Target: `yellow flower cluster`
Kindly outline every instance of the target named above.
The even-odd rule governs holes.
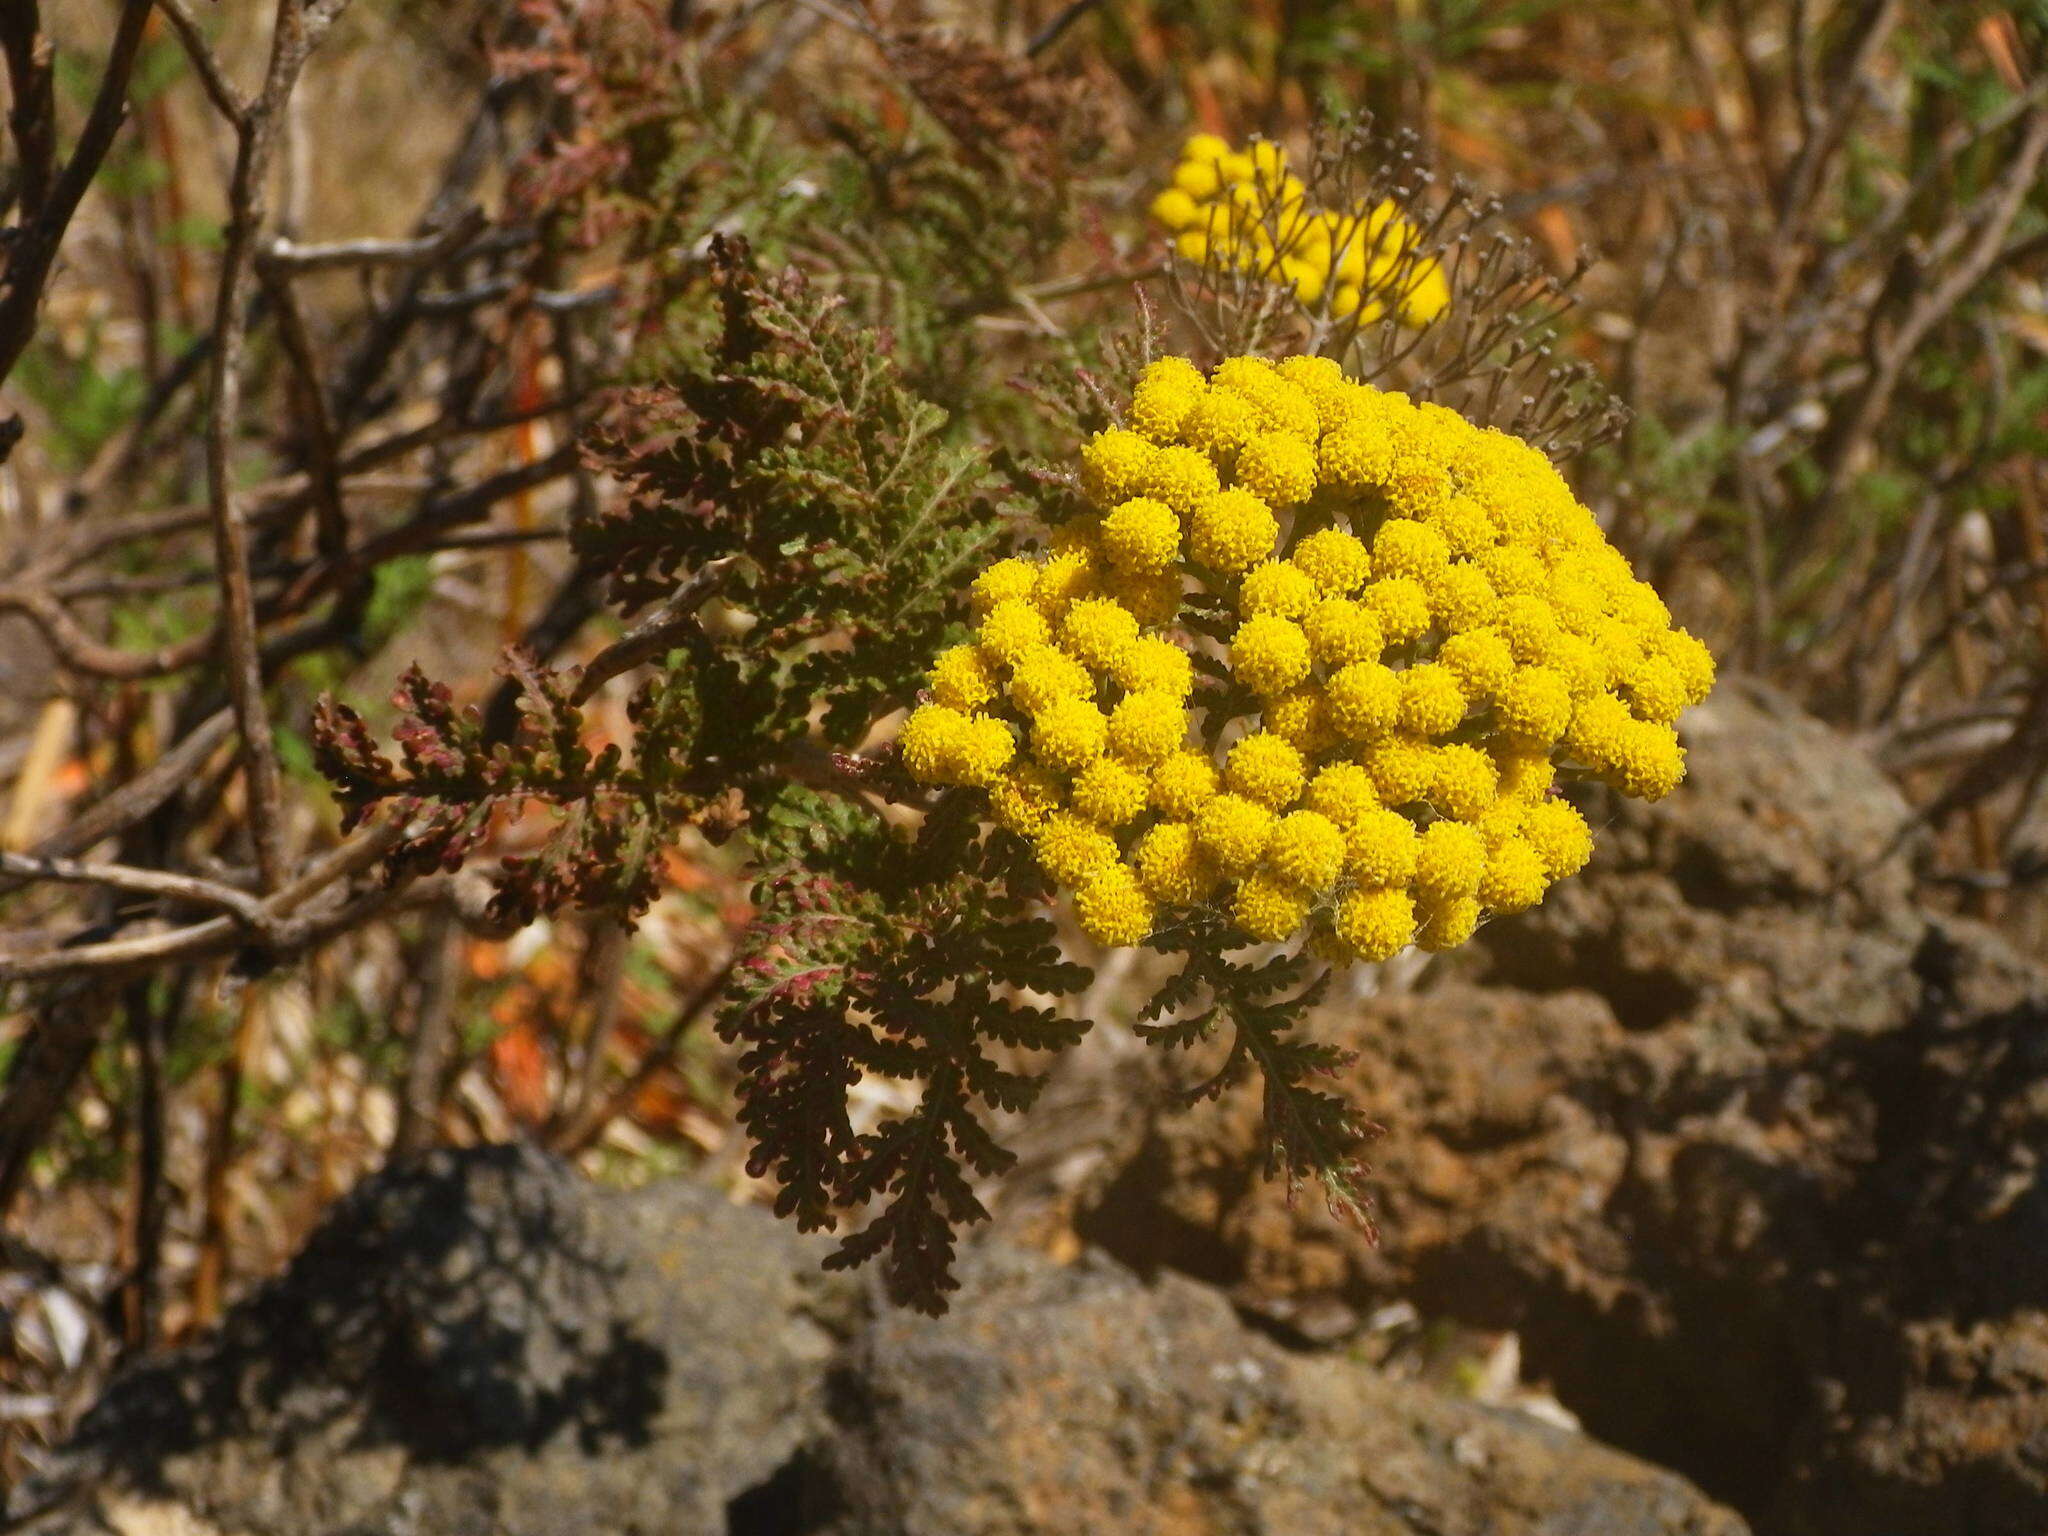
[[[1256,139],[1240,152],[1219,136],[1203,133],[1188,138],[1170,182],[1151,202],[1152,217],[1173,235],[1176,254],[1199,267],[1221,262],[1292,288],[1303,304],[1318,309],[1327,297],[1330,314],[1371,324],[1392,309],[1403,324],[1420,328],[1436,318],[1449,303],[1450,289],[1440,260],[1419,251],[1420,234],[1390,199],[1345,210],[1320,209],[1309,201],[1309,188],[1289,170],[1283,146]],[[1207,447],[1200,429],[1188,441]]]
[[[1553,793],[1559,771],[1653,800],[1677,785],[1685,767],[1673,722],[1713,686],[1714,661],[1631,569],[1540,451],[1443,408],[1352,382],[1330,359],[1235,357],[1206,374],[1180,357],[1152,363],[1137,384],[1126,420],[1085,445],[1079,480],[1093,508],[1055,530],[1043,554],[997,561],[972,584],[975,638],[937,658],[929,694],[900,734],[902,762],[919,782],[984,788],[994,821],[1024,840],[1056,884],[1074,890],[1080,924],[1104,944],[1137,945],[1173,910],[1214,903],[1250,939],[1279,942],[1301,934],[1332,962],[1386,959],[1411,943],[1434,951],[1464,942],[1485,914],[1526,910],[1591,856],[1592,836],[1580,813]],[[1177,621],[1192,601],[1227,643],[1194,638]],[[1194,745],[1197,714],[1220,751]]]

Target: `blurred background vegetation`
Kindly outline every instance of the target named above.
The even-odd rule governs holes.
[[[998,0],[982,5],[844,0],[355,0],[275,109],[265,232],[247,256],[239,411],[209,420],[238,131],[207,74],[254,98],[272,45],[267,0],[162,7],[91,0],[42,8],[59,166],[109,93],[128,106],[67,229],[0,401],[21,429],[0,470],[0,848],[187,872],[237,888],[262,858],[221,649],[208,437],[217,430],[248,526],[255,627],[281,792],[273,831],[293,870],[317,871],[341,838],[307,739],[313,698],[329,689],[371,713],[415,659],[501,722],[513,699],[493,667],[509,642],[564,663],[591,657],[621,632],[566,539],[616,493],[575,450],[624,384],[663,377],[715,334],[707,242],[743,234],[765,267],[793,263],[891,336],[913,384],[1020,477],[1070,451],[1075,370],[1104,375],[1164,288],[1146,206],[1190,131],[1302,141],[1316,117],[1360,109],[1409,134],[1440,190],[1465,181],[1555,274],[1589,263],[1555,349],[1592,367],[1630,411],[1627,429],[1566,469],[1621,546],[1722,658],[1869,740],[1935,834],[1921,874],[1929,898],[2042,940],[2048,705],[2048,6],[1963,0]],[[702,1025],[748,907],[734,859],[695,829],[664,854],[663,894],[630,937],[612,915],[571,913],[503,932],[470,873],[376,889],[259,950],[223,938],[98,969],[49,957],[154,931],[179,898],[82,882],[0,881],[0,1023],[9,1284],[47,1298],[0,1350],[19,1403],[0,1426],[0,1467],[58,1435],[115,1357],[188,1335],[287,1255],[335,1196],[398,1149],[526,1135],[624,1180],[702,1164],[744,1187],[726,1055]],[[22,1104],[38,1032],[74,1046],[65,1091]],[[48,195],[18,130],[0,184],[16,225]],[[35,97],[24,5],[8,20],[13,110]],[[532,851],[538,817],[489,826],[488,854]],[[602,694],[590,718],[623,737],[624,695]],[[14,242],[0,302],[18,303],[27,260]]]

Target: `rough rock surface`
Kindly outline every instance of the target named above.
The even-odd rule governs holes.
[[[1171,1275],[1150,1286],[1104,1259],[1063,1269],[1034,1254],[985,1249],[967,1266],[960,1304],[938,1323],[897,1313],[878,1316],[837,1373],[829,1464],[849,1511],[844,1536],[1022,1536],[1036,1532],[1115,1532],[1122,1536],[1283,1533],[1293,1536],[1518,1536],[1678,1532],[1730,1536],[1747,1528],[1681,1480],[1567,1431],[1389,1379],[1345,1357],[1292,1357],[1246,1329],[1217,1291]]]
[[[1383,1234],[1377,1249],[1259,1178],[1256,1099],[1242,1093],[1211,1115],[1163,1116],[1082,1224],[1113,1251],[1186,1269],[1302,1334],[1328,1339],[1377,1302],[1402,1295],[1426,1313],[1519,1330],[1528,1364],[1599,1436],[1683,1471],[1784,1536],[1977,1536],[2048,1531],[2048,1000],[2048,974],[1981,928],[1915,907],[1903,857],[1885,855],[1907,808],[1854,746],[1759,690],[1730,684],[1696,717],[1688,784],[1660,807],[1598,801],[1599,856],[1536,912],[1489,926],[1477,959],[1421,993],[1328,1012],[1321,1029],[1363,1052],[1355,1087],[1388,1134],[1376,1151]]]
[[[604,1196],[540,1155],[503,1147],[469,1154],[440,1153],[365,1185],[336,1209],[284,1277],[233,1311],[218,1338],[119,1379],[85,1421],[51,1484],[82,1476],[93,1497],[53,1529],[79,1533],[121,1528],[120,1508],[165,1499],[235,1536],[553,1536],[560,1532],[722,1532],[731,1499],[770,1480],[819,1421],[823,1368],[857,1302],[857,1287],[818,1272],[819,1249],[787,1227],[687,1182]],[[50,1494],[31,1487],[14,1504],[26,1508]]]
[[[818,1276],[819,1250],[758,1209],[738,1209],[687,1183],[621,1196],[583,1185],[536,1155],[503,1151],[438,1157],[369,1185],[343,1205],[286,1277],[234,1314],[218,1340],[118,1381],[53,1476],[15,1502],[17,1512],[75,1480],[81,1495],[34,1529],[75,1535],[175,1530],[197,1536],[521,1536],[525,1533],[765,1536],[1013,1536],[1084,1531],[1382,1536],[1738,1536],[1746,1527],[1677,1477],[1531,1419],[1454,1400],[1339,1357],[1297,1359],[1247,1329],[1217,1292],[1178,1276],[1150,1285],[1099,1256],[1064,1268],[1039,1255],[985,1248],[970,1257],[955,1312],[937,1322],[876,1306],[858,1284]]]

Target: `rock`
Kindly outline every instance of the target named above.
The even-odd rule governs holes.
[[[116,1380],[46,1481],[90,1486],[103,1509],[77,1508],[51,1529],[76,1533],[130,1528],[137,1499],[171,1503],[232,1536],[384,1536],[553,1536],[566,1531],[665,1533],[725,1530],[728,1505],[773,1476],[820,1420],[821,1377],[857,1288],[819,1272],[820,1247],[757,1211],[734,1208],[710,1189],[675,1181],[631,1193],[601,1193],[538,1153],[502,1148],[435,1155],[365,1184],[336,1208],[283,1278],[234,1310],[218,1337]],[[48,1498],[50,1487],[25,1490],[17,1510]]]
[[[1425,1313],[1519,1331],[1529,1366],[1597,1436],[1685,1472],[1775,1533],[1955,1536],[2048,1530],[2048,1125],[2048,974],[1982,928],[1916,908],[1903,859],[1882,857],[1907,808],[1864,754],[1760,690],[1726,685],[1693,727],[1688,784],[1659,807],[1601,801],[1596,864],[1534,912],[1485,929],[1476,965],[1418,994],[1325,1013],[1322,1032],[1362,1052],[1354,1089],[1388,1133],[1376,1150],[1383,1243],[1377,1248],[1260,1178],[1256,1096],[1243,1091],[1208,1116],[1162,1117],[1081,1226],[1132,1260],[1154,1254],[1224,1287],[1279,1326],[1408,1297]]]
[[[35,1530],[132,1536],[522,1536],[526,1533],[772,1536],[1017,1536],[1088,1531],[1376,1536],[1738,1536],[1747,1528],[1677,1477],[1533,1419],[1456,1400],[1344,1358],[1294,1359],[1246,1328],[1218,1293],[1178,1276],[1151,1286],[1099,1255],[1065,1269],[1036,1254],[983,1247],[970,1253],[956,1311],[940,1322],[890,1310],[858,1283],[820,1275],[818,1248],[769,1216],[680,1181],[629,1194],[597,1190],[533,1153],[500,1149],[437,1155],[369,1182],[339,1207],[282,1279],[233,1312],[218,1338],[119,1378],[50,1474],[15,1502],[14,1513],[60,1501]]]
[[[1292,1536],[1533,1536],[1537,1533],[1734,1535],[1747,1527],[1679,1479],[1532,1418],[1464,1403],[1340,1357],[1293,1358],[1245,1328],[1219,1293],[1171,1274],[1150,1285],[1099,1257],[1064,1269],[1036,1255],[984,1249],[969,1262],[956,1310],[939,1321],[885,1313],[858,1339],[835,1376],[833,1431],[821,1456],[847,1505],[834,1536],[1022,1536],[1036,1532],[1117,1532],[1121,1536],[1285,1532]]]

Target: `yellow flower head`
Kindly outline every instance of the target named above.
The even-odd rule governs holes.
[[[1321,595],[1312,579],[1290,561],[1275,560],[1263,563],[1246,575],[1239,589],[1238,608],[1245,615],[1267,614],[1294,620],[1304,617]]]
[[[1378,662],[1362,661],[1343,666],[1328,681],[1331,720],[1339,735],[1351,741],[1371,741],[1391,730],[1399,720],[1402,693],[1399,675]]]
[[[1166,356],[1145,368],[1134,390],[1129,416],[1132,428],[1155,443],[1171,443],[1194,406],[1207,394],[1207,385],[1199,370],[1184,358]],[[1171,229],[1184,229],[1201,217],[1197,203],[1183,191],[1176,189],[1161,194],[1162,199],[1177,196],[1185,200],[1185,210],[1178,200],[1162,211],[1155,201],[1154,214]]]
[[[1156,920],[1156,907],[1129,866],[1112,862],[1081,887],[1076,902],[1076,912],[1083,930],[1098,942],[1111,946],[1136,946],[1151,934]]]
[[[1177,568],[1157,573],[1114,572],[1102,587],[1102,595],[1126,610],[1142,628],[1160,628],[1173,623],[1180,613],[1184,592],[1184,580]]]
[[[974,581],[970,590],[971,604],[977,616],[984,616],[1001,602],[1030,599],[1037,576],[1036,568],[1024,559],[1012,558],[999,561],[982,572]]]
[[[1361,761],[1371,775],[1383,802],[1390,806],[1412,805],[1428,797],[1434,785],[1437,756],[1428,743],[1409,735],[1395,732],[1371,744],[1361,753]]]
[[[1106,674],[1119,652],[1138,637],[1139,622],[1129,609],[1110,598],[1091,598],[1074,601],[1061,619],[1059,633],[1062,647],[1095,673]]]
[[[1561,632],[1555,611],[1544,597],[1532,594],[1516,594],[1503,598],[1498,604],[1496,624],[1507,639],[1517,660],[1526,664],[1544,661],[1552,644]]]
[[[1032,648],[1045,644],[1050,639],[1050,629],[1043,614],[1025,598],[1007,598],[994,604],[983,618],[977,636],[981,649],[995,661],[1007,666],[1012,665]]]
[[[1197,160],[1182,160],[1174,170],[1174,189],[1186,194],[1196,209],[1196,217],[1214,205],[1214,197],[1223,190],[1223,178],[1214,163]],[[1153,198],[1153,215],[1159,215],[1159,201]],[[1160,219],[1170,229],[1177,226]],[[1190,260],[1203,260],[1198,256],[1190,256]]]
[[[1521,833],[1540,859],[1547,878],[1554,881],[1576,875],[1591,857],[1593,837],[1582,815],[1565,800],[1547,798],[1528,807],[1521,818]]]
[[[1336,734],[1330,722],[1327,700],[1322,689],[1314,686],[1298,686],[1277,696],[1264,699],[1263,722],[1266,730],[1295,747],[1307,759],[1321,760],[1337,742]]]
[[[1187,729],[1182,700],[1166,691],[1143,691],[1128,694],[1114,706],[1108,722],[1108,742],[1118,755],[1135,764],[1152,765],[1162,761],[1181,745]]]
[[[1308,535],[1299,542],[1292,557],[1293,564],[1307,575],[1323,594],[1342,597],[1356,592],[1372,572],[1372,563],[1366,547],[1356,536],[1339,529],[1327,528]]]
[[[1556,769],[1549,749],[1510,739],[1505,739],[1494,744],[1491,754],[1497,769],[1499,798],[1523,806],[1531,805],[1547,796],[1555,783]]]
[[[1604,774],[1608,782],[1625,794],[1654,802],[1668,794],[1684,776],[1685,753],[1670,725],[1631,720]]]
[[[1686,684],[1677,667],[1662,655],[1645,658],[1625,671],[1619,680],[1628,697],[1633,710],[1640,719],[1659,724],[1667,724],[1676,720],[1688,703]]]
[[[1276,818],[1267,807],[1238,795],[1226,793],[1214,796],[1201,807],[1195,818],[1196,833],[1203,848],[1226,874],[1240,874],[1256,866],[1272,834]]]
[[[1259,359],[1261,367],[1247,367],[1231,383],[1218,386],[1238,389],[1254,406],[1265,431],[1292,437],[1313,448],[1320,430],[1320,419],[1314,404],[1305,391]],[[1251,363],[1250,359],[1234,359],[1219,366],[1219,380],[1233,362]]]
[[[1281,942],[1293,936],[1308,918],[1312,904],[1311,895],[1295,885],[1266,873],[1252,873],[1240,883],[1233,897],[1232,919],[1241,930],[1254,939],[1266,942]]]
[[[1704,701],[1715,681],[1716,669],[1712,655],[1703,643],[1683,629],[1674,629],[1655,636],[1654,646],[1657,652],[1676,669],[1685,692],[1686,704],[1696,705]]]
[[[1575,634],[1560,633],[1549,642],[1540,660],[1562,676],[1575,700],[1601,691],[1610,684],[1615,669],[1593,642]],[[1683,707],[1683,697],[1675,697],[1669,717],[1674,719]]]
[[[1141,478],[1146,494],[1168,505],[1177,515],[1190,515],[1199,503],[1219,492],[1221,481],[1217,468],[1209,456],[1194,447],[1170,446],[1157,450]]]
[[[1468,496],[1455,495],[1430,514],[1429,524],[1443,536],[1453,556],[1466,559],[1476,559],[1480,552],[1495,545],[1497,537],[1495,529],[1484,508]]]
[[[1269,505],[1242,489],[1229,489],[1203,499],[1193,509],[1188,552],[1195,562],[1225,576],[1239,574],[1270,557],[1280,529]]]
[[[1016,753],[1016,740],[1009,725],[1001,719],[984,715],[971,718],[967,735],[962,740],[955,770],[958,783],[987,787],[1011,763]]]
[[[1152,767],[1151,774],[1151,804],[1161,815],[1176,820],[1191,821],[1205,804],[1220,792],[1222,785],[1221,772],[1207,754],[1191,749],[1183,749],[1172,753]]]
[[[1430,613],[1426,591],[1414,577],[1390,576],[1373,581],[1364,588],[1361,601],[1378,619],[1386,644],[1406,645],[1422,637],[1429,629]]]
[[[1476,931],[1482,914],[1481,901],[1469,896],[1456,898],[1429,909],[1415,937],[1416,947],[1432,952],[1440,952],[1454,948],[1468,941]]]
[[[1347,845],[1343,829],[1334,821],[1315,810],[1301,810],[1282,817],[1275,828],[1265,853],[1266,868],[1275,876],[1309,893],[1319,893],[1333,886],[1344,867]]]
[[[1540,594],[1547,581],[1546,567],[1538,555],[1528,548],[1515,544],[1501,544],[1482,550],[1475,558],[1475,562],[1502,598]]]
[[[1487,850],[1485,869],[1476,891],[1478,899],[1489,909],[1506,914],[1524,911],[1540,902],[1550,880],[1543,859],[1534,845],[1522,836],[1508,835]]]
[[[1211,390],[1191,410],[1184,424],[1185,441],[1191,446],[1208,454],[1221,466],[1232,462],[1237,452],[1247,440],[1261,429],[1262,418],[1256,406],[1241,393],[1227,390]]]
[[[1136,819],[1144,810],[1148,800],[1149,782],[1146,774],[1106,755],[1091,761],[1074,779],[1071,798],[1072,807],[1079,814],[1103,827],[1120,827]]]
[[[1057,700],[1032,718],[1030,739],[1033,753],[1040,762],[1062,773],[1076,774],[1104,753],[1108,742],[1109,720],[1095,704],[1084,699],[1068,698]]]
[[[1034,717],[1061,699],[1091,699],[1096,686],[1087,669],[1065,652],[1047,643],[1028,648],[1016,661],[1007,689],[1008,698],[1025,717]]]
[[[1422,579],[1434,625],[1450,637],[1491,624],[1496,616],[1500,601],[1482,570],[1469,563],[1459,561],[1447,563]]]
[[[1384,648],[1385,641],[1378,617],[1360,603],[1344,597],[1328,597],[1319,601],[1309,610],[1304,627],[1315,660],[1326,668],[1340,669],[1354,662],[1376,661]]]
[[[1118,851],[1115,839],[1095,824],[1067,811],[1054,809],[1045,816],[1033,838],[1034,853],[1043,870],[1059,885],[1076,888],[1117,863]]]
[[[1437,660],[1457,677],[1469,695],[1479,699],[1490,698],[1514,676],[1515,666],[1513,652],[1504,636],[1492,628],[1479,628],[1449,635],[1438,648]]]
[[[1245,441],[1236,458],[1235,484],[1273,506],[1288,506],[1306,500],[1316,488],[1316,463],[1314,449],[1297,434],[1277,431],[1266,431],[1255,434]]]
[[[1379,809],[1381,802],[1371,777],[1360,764],[1339,759],[1319,769],[1307,787],[1306,800],[1308,806],[1342,828],[1348,828],[1369,811]]]
[[[1121,503],[1104,517],[1101,538],[1104,551],[1114,566],[1127,573],[1158,574],[1169,568],[1179,557],[1182,525],[1173,510],[1163,502],[1145,496]]]
[[[1320,481],[1356,494],[1376,490],[1386,483],[1391,474],[1395,455],[1393,438],[1384,425],[1376,421],[1354,420],[1323,437],[1319,450]]]
[[[1140,493],[1144,476],[1157,449],[1147,439],[1128,429],[1111,428],[1097,434],[1082,451],[1081,482],[1084,494],[1098,507],[1104,510]]]
[[[1572,694],[1564,676],[1553,670],[1535,665],[1518,669],[1495,695],[1495,711],[1504,732],[1534,745],[1545,746],[1557,740],[1566,730],[1573,716]]]
[[[1095,559],[1090,552],[1080,549],[1071,549],[1049,555],[1039,568],[1030,599],[1051,624],[1057,624],[1074,601],[1096,594],[1098,582]]]
[[[1169,230],[1181,231],[1202,218],[1202,204],[1188,191],[1176,185],[1160,190],[1149,207],[1154,220]],[[1134,401],[1134,419],[1136,414]]]
[[[1041,765],[1028,761],[1014,765],[996,776],[989,786],[991,814],[998,824],[1014,835],[1027,838],[1033,835],[1052,811],[1060,807],[1061,789],[1058,779]]]
[[[942,652],[928,675],[935,702],[965,713],[977,710],[994,700],[1000,684],[997,675],[980,649],[972,645],[961,645]]]
[[[1447,467],[1441,460],[1425,452],[1397,453],[1387,473],[1382,491],[1391,507],[1404,518],[1425,519],[1440,513],[1452,498],[1454,483]]]
[[[1230,748],[1225,761],[1224,780],[1231,791],[1278,811],[1298,799],[1305,784],[1305,765],[1301,752],[1278,735],[1262,732],[1246,736]]]
[[[1186,159],[1175,169],[1172,186],[1188,195],[1198,208],[1207,204],[1222,190],[1223,182],[1217,163],[1221,158],[1220,154],[1209,159]]]
[[[1413,820],[1393,810],[1382,808],[1363,811],[1344,827],[1346,873],[1361,886],[1405,887],[1413,878],[1416,870],[1420,836]]]
[[[1486,849],[1481,835],[1473,828],[1454,821],[1438,821],[1425,828],[1419,840],[1414,881],[1417,893],[1438,904],[1475,893],[1485,869]]]
[[[1239,626],[1230,646],[1232,671],[1246,686],[1263,695],[1276,695],[1292,687],[1308,675],[1311,659],[1310,641],[1299,625],[1270,613],[1257,613]]]
[[[926,705],[913,712],[899,734],[898,746],[905,767],[917,781],[927,784],[955,782],[971,740],[969,717],[957,709],[942,705]]]
[[[1449,668],[1435,661],[1408,666],[1401,674],[1401,724],[1407,730],[1421,737],[1441,737],[1456,728],[1464,720],[1469,701],[1457,675]]]
[[[1311,952],[1342,964],[1464,943],[1488,916],[1526,911],[1591,858],[1593,834],[1558,786],[1592,779],[1646,800],[1671,792],[1686,766],[1675,723],[1712,688],[1714,660],[1628,567],[1541,452],[1436,405],[1352,382],[1332,359],[1233,357],[1206,374],[1184,359],[1160,359],[1143,373],[1123,427],[1096,434],[1081,451],[1081,485],[1098,510],[1056,526],[1042,555],[996,560],[972,585],[973,641],[941,652],[898,741],[904,772],[919,783],[987,794],[989,818],[1029,844],[1055,885],[1073,893],[1082,928],[1106,944],[1140,944],[1169,910],[1202,909],[1264,943],[1306,936]],[[1337,217],[1309,207],[1283,169],[1261,181],[1253,159],[1207,144],[1154,212],[1204,239],[1239,241],[1247,260],[1284,271],[1303,290],[1336,277],[1417,313],[1442,300],[1440,271],[1402,255],[1398,208]],[[1232,223],[1225,207],[1260,207],[1296,199],[1290,224]],[[1386,272],[1406,273],[1406,295],[1371,287]]]
[[[1187,652],[1162,636],[1142,636],[1122,648],[1111,660],[1111,674],[1118,685],[1130,692],[1154,692],[1168,694],[1185,701],[1193,685],[1193,665]]]
[[[1320,405],[1323,400],[1348,390],[1351,386],[1341,364],[1333,357],[1303,355],[1287,358],[1278,364],[1277,373],[1299,387]],[[1325,232],[1325,249],[1327,245],[1328,220],[1321,225]]]
[[[1438,749],[1431,793],[1432,802],[1446,815],[1460,821],[1476,822],[1495,805],[1499,790],[1499,773],[1494,758],[1470,743],[1455,743]]]
[[[1414,901],[1404,889],[1357,889],[1338,904],[1334,927],[1336,936],[1357,959],[1374,962],[1391,958],[1413,939],[1416,926]]]
[[[1446,541],[1436,530],[1421,523],[1391,518],[1380,527],[1371,546],[1372,569],[1381,576],[1405,576],[1426,584],[1442,572],[1448,563],[1449,553]]]
[[[1221,874],[1198,842],[1193,825],[1186,821],[1163,821],[1155,824],[1140,837],[1134,848],[1134,862],[1141,885],[1154,899],[1171,907],[1187,907],[1206,899],[1220,883]]]

